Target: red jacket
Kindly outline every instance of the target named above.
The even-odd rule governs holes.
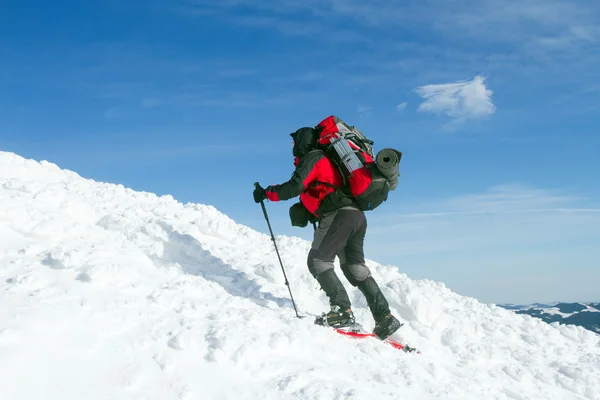
[[[325,155],[321,150],[312,150],[299,160],[295,159],[296,168],[290,180],[282,184],[275,185],[271,185],[266,188],[266,195],[269,201],[278,201],[291,199],[299,195],[301,201],[308,211],[318,217],[322,212],[319,208],[325,198],[336,189],[331,186],[339,187],[343,187],[343,181],[339,171],[336,167]]]

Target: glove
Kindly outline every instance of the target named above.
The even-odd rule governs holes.
[[[267,198],[265,189],[262,188],[259,183],[255,183],[255,189],[253,193],[254,201],[257,203],[259,203]]]
[[[314,220],[314,216],[307,210],[301,202],[298,202],[290,207],[289,214],[292,226],[302,227],[306,227],[309,221],[311,222]]]

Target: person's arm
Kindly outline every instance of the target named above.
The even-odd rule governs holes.
[[[317,174],[319,161],[324,157],[324,153],[315,151],[307,154],[298,164],[290,180],[282,184],[275,185],[271,185],[266,188],[266,196],[268,200],[276,202],[277,201],[285,201],[300,195],[314,179]]]

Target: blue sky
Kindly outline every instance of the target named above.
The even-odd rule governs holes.
[[[172,195],[180,201],[211,204],[241,223],[267,233],[260,208],[250,199],[255,180],[265,185],[287,181],[293,169],[289,133],[302,126],[313,126],[328,115],[337,115],[375,140],[375,148],[393,147],[403,152],[400,185],[383,207],[370,213],[366,256],[379,262],[396,265],[411,277],[443,281],[456,292],[490,302],[597,301],[600,276],[600,160],[600,3],[594,1],[423,0],[409,6],[400,1],[316,0],[299,1],[103,0],[47,2],[23,0],[3,3],[0,15],[0,148],[30,158],[45,159],[92,179],[120,183],[134,189]],[[289,203],[267,204],[275,233],[311,238],[310,229],[292,228],[288,221]]]

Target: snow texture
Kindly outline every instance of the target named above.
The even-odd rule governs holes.
[[[23,159],[15,154],[0,152],[0,385],[1,399],[77,399],[324,399],[511,399],[600,399],[600,336],[580,327],[551,324],[450,292],[442,283],[425,280],[411,280],[396,267],[368,262],[395,312],[406,324],[394,338],[421,349],[421,354],[405,354],[375,339],[359,340],[344,337],[312,323],[312,318],[296,319],[270,237],[236,223],[211,206],[179,203],[171,197],[133,191],[118,185],[93,182],[49,163]],[[300,313],[318,313],[326,309],[326,297],[307,270],[305,258],[310,244],[296,237],[275,237]],[[374,324],[359,291],[347,284],[358,320],[369,330]]]

